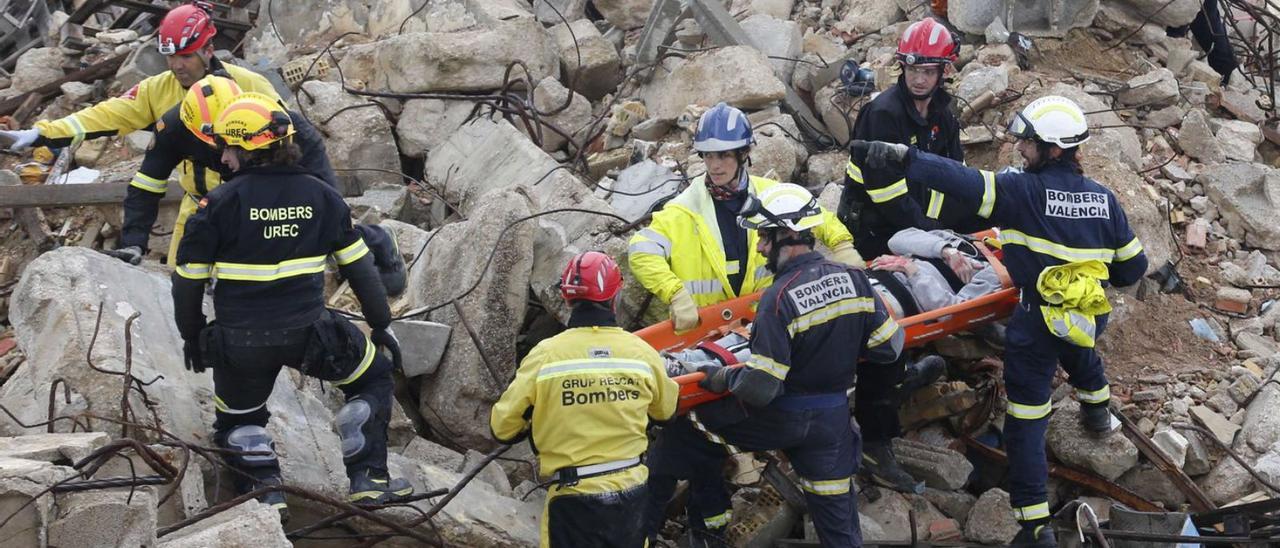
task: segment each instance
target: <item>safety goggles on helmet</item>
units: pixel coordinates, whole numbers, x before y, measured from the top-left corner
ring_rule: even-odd
[[[1022,112],[1017,112],[1009,124],[1006,131],[1008,135],[1020,140],[1031,140],[1046,141],[1038,135],[1033,124],[1024,116]],[[1089,133],[1086,128],[1082,133],[1077,135],[1060,137],[1054,140],[1056,144],[1067,146],[1073,146],[1089,139]]]
[[[795,230],[803,230],[812,227],[804,227],[803,221],[822,213],[816,199],[811,197],[805,205],[793,211],[784,213],[775,213],[769,210],[761,199],[754,195],[748,195],[738,215],[738,223],[742,228],[753,229],[789,228]]]
[[[169,11],[162,20],[157,29],[157,50],[165,56],[190,54],[203,47],[216,35],[217,31],[209,14],[212,7],[208,2],[197,2],[179,6]]]

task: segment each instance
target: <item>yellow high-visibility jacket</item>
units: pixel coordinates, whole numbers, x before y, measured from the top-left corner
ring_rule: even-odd
[[[557,470],[639,458],[647,448],[646,428],[650,420],[666,421],[675,413],[680,386],[667,376],[661,356],[642,339],[618,327],[577,327],[538,343],[522,361],[513,381],[491,409],[490,427],[495,438],[505,443],[513,442],[532,427],[533,442],[538,451],[541,477],[550,478]],[[546,504],[559,496],[623,491],[646,482],[648,470],[642,463],[611,473],[583,479],[574,486],[551,485]],[[542,546],[548,546],[547,514],[542,512]]]
[[[728,280],[729,273],[745,267],[741,295],[750,294],[764,289],[772,283],[773,275],[765,266],[766,258],[755,251],[758,238],[756,231],[747,231],[747,265],[727,264],[712,198],[700,176],[679,195],[654,214],[650,225],[633,236],[629,243],[628,262],[631,270],[642,285],[667,304],[681,287],[686,287],[698,308],[738,297]],[[852,242],[852,236],[834,214],[824,209],[824,223],[813,230],[816,238],[830,249],[843,242]],[[773,180],[751,176],[748,191],[755,195],[779,182]]]
[[[120,96],[111,98],[60,119],[51,121],[39,121],[35,125],[44,141],[55,146],[75,145],[85,139],[122,135],[148,127],[157,122],[164,113],[180,103],[186,92],[170,70],[161,74],[148,77]],[[198,174],[189,159],[179,165],[180,175],[179,182],[190,199],[182,201],[175,224],[168,255],[169,263],[173,264],[186,221],[195,211],[199,197],[220,184],[221,180],[217,172],[203,168]],[[263,93],[278,100],[278,94],[266,78],[251,70],[220,62],[215,59],[211,63],[211,71],[222,68],[235,80],[242,90]],[[150,192],[155,192],[155,185],[147,185],[135,176],[132,186]]]

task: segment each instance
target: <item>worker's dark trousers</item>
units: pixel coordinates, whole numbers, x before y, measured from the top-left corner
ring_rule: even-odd
[[[602,493],[559,495],[548,501],[546,511],[547,531],[550,548],[640,548],[645,546],[645,538],[641,526],[644,505],[649,497],[646,484],[639,484],[629,489]]]
[[[331,323],[318,322],[312,329],[321,329],[325,326],[347,336],[347,349],[318,349],[310,346],[320,344],[311,330],[301,341],[283,345],[256,346],[245,338],[228,337],[222,349],[222,363],[213,369],[216,415],[214,426],[216,440],[223,440],[233,428],[243,425],[265,426],[271,416],[266,404],[282,366],[297,369],[310,376],[335,383],[348,400],[358,397],[367,400],[373,413],[365,430],[367,450],[355,460],[346,464],[349,474],[368,468],[386,471],[387,434],[393,387],[391,362],[375,350],[367,337],[348,321],[325,310],[324,315]],[[319,356],[338,357],[327,362]],[[268,337],[260,337],[266,344]]]
[[[843,393],[812,396],[782,396],[768,407],[750,409],[748,419],[725,426],[713,427],[705,435],[695,436],[685,441],[691,454],[710,453],[722,449],[726,443],[744,451],[782,450],[801,481],[801,486],[821,544],[826,547],[858,547],[862,545],[860,525],[856,505],[856,494],[852,488],[852,477],[857,471],[861,458],[860,436],[853,428],[849,419],[848,402]]]
[[[1202,9],[1188,27],[1169,28],[1168,36],[1183,37],[1189,28],[1201,49],[1207,53],[1207,62],[1213,69],[1224,77],[1224,81],[1238,65],[1234,50],[1229,38],[1227,29],[1220,14],[1218,0],[1202,0]]]
[[[689,480],[690,496],[687,506],[689,526],[697,532],[710,531],[717,536],[729,520],[730,498],[723,479],[723,469],[729,453],[724,447],[705,443],[706,439],[696,428],[688,415],[674,419],[662,428],[648,453],[646,464],[649,468],[648,490],[649,496],[644,513],[645,535],[652,536],[659,532],[665,520],[665,507],[673,496],[678,480]]]
[[[892,364],[878,365],[871,367],[859,368],[855,390],[854,414],[862,431],[862,439],[867,443],[887,442],[900,435],[900,424],[898,411],[901,401],[900,385],[904,378],[907,361],[905,354]]]
[[[1068,374],[1068,382],[1076,388],[1077,396],[1084,402],[1097,395],[1092,404],[1106,404],[1105,394],[1110,393],[1102,362],[1095,350],[1074,345],[1050,333],[1042,317],[1038,303],[1029,303],[1024,299],[1016,308],[1008,325],[1003,375],[1009,406],[1004,432],[1009,464],[1009,488],[1011,503],[1016,515],[1025,522],[1049,518],[1046,492],[1047,470],[1045,439],[1051,402],[1051,383],[1059,363]],[[1096,316],[1096,339],[1101,336],[1107,321],[1107,315]]]

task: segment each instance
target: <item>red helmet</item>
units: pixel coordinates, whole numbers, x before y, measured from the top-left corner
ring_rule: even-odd
[[[899,60],[905,64],[910,65],[951,64],[958,59],[959,44],[952,33],[943,25],[932,18],[924,18],[908,27],[900,39],[896,55]]]
[[[587,251],[577,255],[568,262],[562,275],[560,285],[561,294],[567,303],[580,300],[603,302],[611,300],[622,287],[622,279],[619,267],[611,257],[599,251]]]
[[[209,13],[200,3],[180,5],[169,11],[162,20],[157,30],[158,50],[164,56],[191,54],[205,46],[217,32]]]

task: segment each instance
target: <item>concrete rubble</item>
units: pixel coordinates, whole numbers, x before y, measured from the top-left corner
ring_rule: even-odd
[[[625,285],[618,307],[619,323],[632,330],[668,317],[627,270],[627,241],[650,211],[706,168],[690,147],[700,114],[720,101],[744,109],[756,131],[750,174],[805,184],[834,210],[848,158],[845,142],[869,96],[845,90],[838,73],[846,60],[877,74],[876,92],[898,80],[894,50],[902,30],[934,9],[930,2],[854,0],[431,0],[298,0],[260,8],[242,46],[219,54],[229,62],[261,71],[320,130],[338,176],[362,195],[347,198],[357,222],[381,223],[393,233],[409,270],[409,289],[391,302],[407,363],[393,411],[391,469],[421,492],[454,486],[495,447],[487,426],[490,408],[531,346],[560,330],[569,315],[556,286],[565,260],[584,249],[603,250],[623,265]],[[1167,37],[1166,28],[1188,24],[1200,8],[1197,0],[951,0],[941,14],[962,33],[963,47],[947,88],[958,98],[968,165],[986,169],[1022,164],[1002,130],[1014,112],[1045,94],[1066,95],[1086,110],[1092,137],[1082,150],[1084,172],[1114,192],[1149,257],[1151,277],[1129,291],[1108,290],[1115,310],[1100,345],[1112,383],[1113,405],[1217,505],[1262,500],[1267,489],[1250,472],[1280,484],[1280,293],[1280,223],[1280,132],[1268,88],[1238,73],[1225,86],[1193,39]],[[14,416],[0,415],[0,520],[103,450],[113,454],[89,481],[170,474],[150,456],[178,467],[188,456],[174,439],[208,446],[213,397],[210,377],[185,371],[169,302],[169,271],[151,259],[134,268],[93,251],[113,247],[119,231],[118,207],[41,208],[61,248],[40,254],[9,207],[0,216],[16,228],[0,245],[0,404]],[[902,466],[929,486],[923,495],[904,495],[857,482],[866,541],[1006,543],[1016,531],[999,463],[973,444],[997,444],[1004,413],[1000,390],[1001,353],[985,336],[957,335],[938,340],[927,350],[949,358],[948,378],[911,394],[900,418],[909,433],[894,446]],[[252,500],[163,535],[168,528],[230,498],[222,465],[192,455],[181,481],[152,485],[42,495],[0,529],[0,546],[123,546],[291,545],[273,510]],[[20,126],[65,115],[168,69],[144,17],[119,29],[71,22],[0,70],[0,104],[47,85],[38,102],[4,111]],[[429,523],[413,524],[414,531],[463,546],[533,546],[539,542],[537,456],[522,444],[488,465]],[[332,420],[342,397],[291,371],[276,378],[270,426],[287,484],[340,500],[348,488]],[[1051,464],[1090,473],[1170,511],[1198,503],[1121,433],[1097,439],[1082,431],[1069,384],[1057,380],[1046,443]],[[748,473],[734,475],[735,544],[760,547],[813,526],[761,479],[762,463],[744,459]],[[79,145],[75,164],[100,170],[100,182],[127,182],[154,137],[144,131]],[[1049,486],[1052,509],[1086,494],[1103,516],[1114,500],[1056,477]],[[331,505],[292,495],[293,530],[335,513]],[[1266,21],[1234,21],[1232,40],[1265,51]],[[126,395],[135,429],[121,428],[121,376],[126,363],[138,382],[156,381]],[[376,513],[404,525],[417,520],[439,497]],[[124,62],[101,79],[65,79],[71,71],[120,55]],[[165,204],[150,247],[165,249],[174,208]],[[340,533],[377,534],[385,526],[353,517]],[[318,60],[303,83],[286,78],[286,66]],[[8,175],[24,158],[0,156],[0,174]],[[335,282],[331,306],[354,307]],[[1162,292],[1169,268],[1183,286]],[[1032,38],[1030,53],[1022,51],[1012,31]]]

